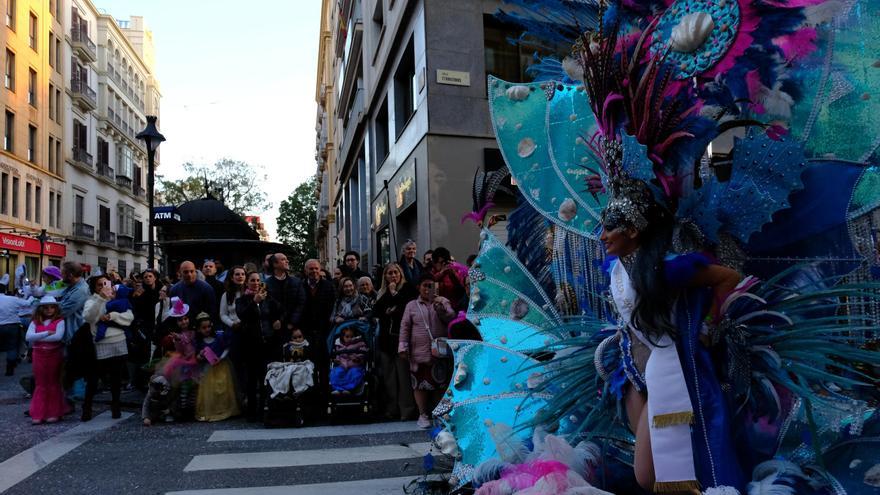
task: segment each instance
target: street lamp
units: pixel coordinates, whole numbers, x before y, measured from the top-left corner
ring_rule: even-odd
[[[146,116],[147,122],[146,128],[137,134],[135,138],[144,140],[147,151],[148,161],[147,186],[148,202],[148,268],[154,269],[154,231],[153,227],[154,215],[153,211],[154,207],[154,162],[156,149],[166,139],[156,128],[157,116]]]

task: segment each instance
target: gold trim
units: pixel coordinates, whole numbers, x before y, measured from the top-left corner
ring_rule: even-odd
[[[681,481],[675,481],[655,482],[653,488],[653,493],[674,493],[678,492],[693,493],[700,493],[700,487],[698,481],[694,480],[683,480]]]
[[[653,416],[652,421],[653,428],[662,428],[686,424],[692,424],[694,415],[692,411],[684,411],[682,412],[670,413]]]

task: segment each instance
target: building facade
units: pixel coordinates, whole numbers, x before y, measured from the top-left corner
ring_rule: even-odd
[[[84,262],[93,270],[116,270],[124,274],[146,268],[146,245],[148,218],[146,195],[146,150],[143,142],[134,137],[145,126],[148,110],[158,110],[160,96],[155,80],[153,67],[145,62],[145,54],[153,61],[151,38],[140,18],[123,21],[98,12],[89,0],[71,0],[70,14],[65,25],[70,54],[65,106],[67,111],[65,131],[68,145],[63,148],[69,171],[66,215],[63,221],[70,226],[68,239],[71,258]]]
[[[0,274],[12,272],[19,264],[25,264],[32,278],[41,266],[58,263],[66,256],[65,235],[68,227],[61,219],[66,199],[66,177],[63,162],[58,156],[65,144],[63,104],[60,99],[65,83],[62,51],[64,7],[60,1],[6,0],[5,5],[5,24],[0,30],[4,71],[4,86],[0,96],[0,104],[3,108],[3,142],[0,151],[0,261]]]
[[[478,170],[491,170],[502,165],[489,118],[486,78],[489,73],[508,80],[523,80],[531,57],[507,41],[515,32],[497,22],[493,14],[501,2],[458,0],[348,0],[325,3],[326,30],[322,29],[322,48],[319,78],[319,106],[318,157],[325,155],[324,163],[319,160],[321,207],[326,209],[321,255],[333,265],[345,250],[359,251],[370,266],[399,258],[401,244],[410,238],[423,250],[443,245],[461,260],[477,250],[478,228],[470,223],[461,224],[461,217],[470,210],[473,177]],[[507,210],[513,207],[513,198],[501,198],[499,210]],[[325,145],[323,119],[330,122]],[[504,235],[503,221],[493,228]]]

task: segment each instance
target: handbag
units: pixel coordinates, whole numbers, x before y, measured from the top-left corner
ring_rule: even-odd
[[[431,339],[431,355],[437,359],[444,359],[450,356],[449,345],[446,337],[441,337],[435,338],[432,333],[430,327],[431,326],[420,305],[416,304]]]

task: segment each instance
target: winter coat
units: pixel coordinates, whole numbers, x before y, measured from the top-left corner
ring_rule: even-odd
[[[431,346],[432,338],[447,337],[447,329],[446,324],[455,316],[455,312],[448,302],[444,302],[439,313],[435,310],[434,305],[425,301],[420,297],[407,304],[401,322],[401,328],[398,345],[398,352],[409,352],[410,370],[415,370],[419,364],[426,364],[432,362]]]
[[[386,290],[378,299],[373,308],[373,315],[380,321],[380,331],[378,337],[378,346],[380,351],[392,355],[397,354],[401,322],[407,304],[419,296],[416,287],[412,284],[405,281],[394,295]]]
[[[347,369],[354,367],[363,367],[365,360],[365,354],[369,348],[360,336],[357,336],[347,345],[342,342],[341,337],[336,339],[334,346],[335,363],[342,366]]]

